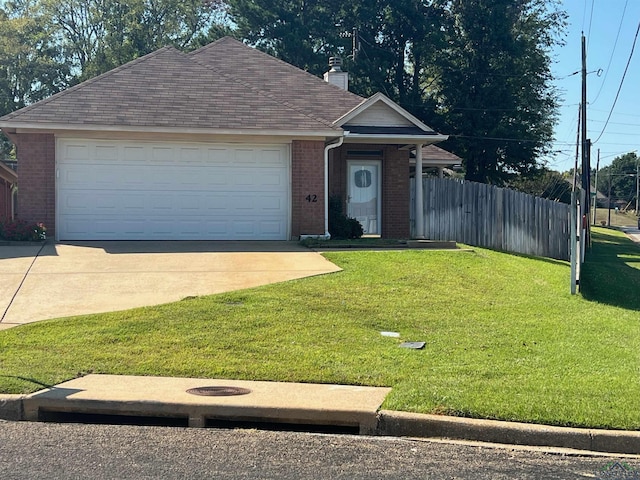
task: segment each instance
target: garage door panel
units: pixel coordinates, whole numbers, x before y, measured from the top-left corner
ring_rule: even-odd
[[[109,161],[113,162],[113,161],[117,160],[119,153],[117,147],[112,145],[95,145],[94,155],[97,160],[105,161]]]
[[[255,146],[121,142],[60,140],[58,151],[58,200],[57,217],[59,237],[63,240],[128,239],[218,239],[223,240],[244,239],[287,240],[289,220],[289,159],[287,146]]]
[[[85,144],[81,144],[69,143],[64,146],[63,153],[66,162],[70,163],[77,162],[86,162],[89,157],[90,159],[90,147]]]
[[[118,152],[113,160],[118,163],[124,163],[125,165],[129,162],[143,162],[147,161],[148,157],[148,152],[146,148],[135,146],[124,146],[120,149],[122,153]]]

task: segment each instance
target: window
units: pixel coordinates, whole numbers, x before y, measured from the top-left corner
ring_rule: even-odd
[[[356,187],[361,188],[367,188],[371,186],[372,180],[372,176],[371,171],[367,170],[357,170],[354,174],[354,183]]]

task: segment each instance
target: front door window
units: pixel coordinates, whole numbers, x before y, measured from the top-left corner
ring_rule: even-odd
[[[361,224],[365,235],[380,235],[380,202],[381,180],[380,174],[381,168],[381,162],[377,161],[348,161],[348,178],[347,216],[357,219]]]

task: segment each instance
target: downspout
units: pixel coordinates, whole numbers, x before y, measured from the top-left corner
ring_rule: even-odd
[[[12,184],[11,186],[10,195],[11,215],[11,220],[15,220],[15,202],[16,196],[18,189],[17,184]]]
[[[333,149],[337,148],[343,145],[344,141],[344,137],[342,136],[338,138],[337,143],[332,143],[325,146],[324,153],[324,167],[325,172],[324,177],[324,187],[325,213],[324,217],[325,221],[325,239],[328,240],[332,237],[329,232],[329,151]]]

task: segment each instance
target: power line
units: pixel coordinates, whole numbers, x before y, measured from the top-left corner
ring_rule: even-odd
[[[610,125],[627,126],[632,127],[636,127],[636,128],[640,127],[640,123],[616,122],[609,122]],[[588,119],[589,123],[604,123],[606,122],[602,120]]]
[[[640,32],[640,23],[639,21],[635,35],[631,50],[624,72],[617,92],[612,106],[602,131],[598,137],[593,143],[594,145],[601,138],[605,131],[612,114],[617,102],[620,93],[625,80],[628,69],[632,59],[636,44],[638,36]]]
[[[451,134],[448,138],[458,138],[476,140],[486,140],[507,142],[528,143],[543,143],[539,140],[531,139],[513,138],[499,137],[479,136],[475,136],[459,134]],[[554,140],[553,145],[573,145],[573,143],[561,142],[555,142]]]
[[[595,98],[590,104],[595,104],[599,97],[602,91],[607,78],[616,49],[619,38],[621,31],[624,18],[628,4],[628,0],[626,0],[623,10],[621,18],[613,48],[610,57],[608,64],[605,71],[605,75],[601,84],[598,92]]]
[[[591,9],[589,22],[589,26],[587,36],[587,37],[590,41],[590,34],[592,25],[593,15],[594,6],[595,0],[592,0],[591,5]]]
[[[626,116],[640,118],[640,114],[619,113],[618,113],[616,113],[616,115],[621,116]],[[591,109],[591,111],[603,112],[607,112],[607,110],[595,109]]]
[[[631,133],[613,132],[608,132],[609,135],[628,136],[638,137],[638,133]],[[587,131],[592,132],[594,131],[589,129],[589,130]]]

